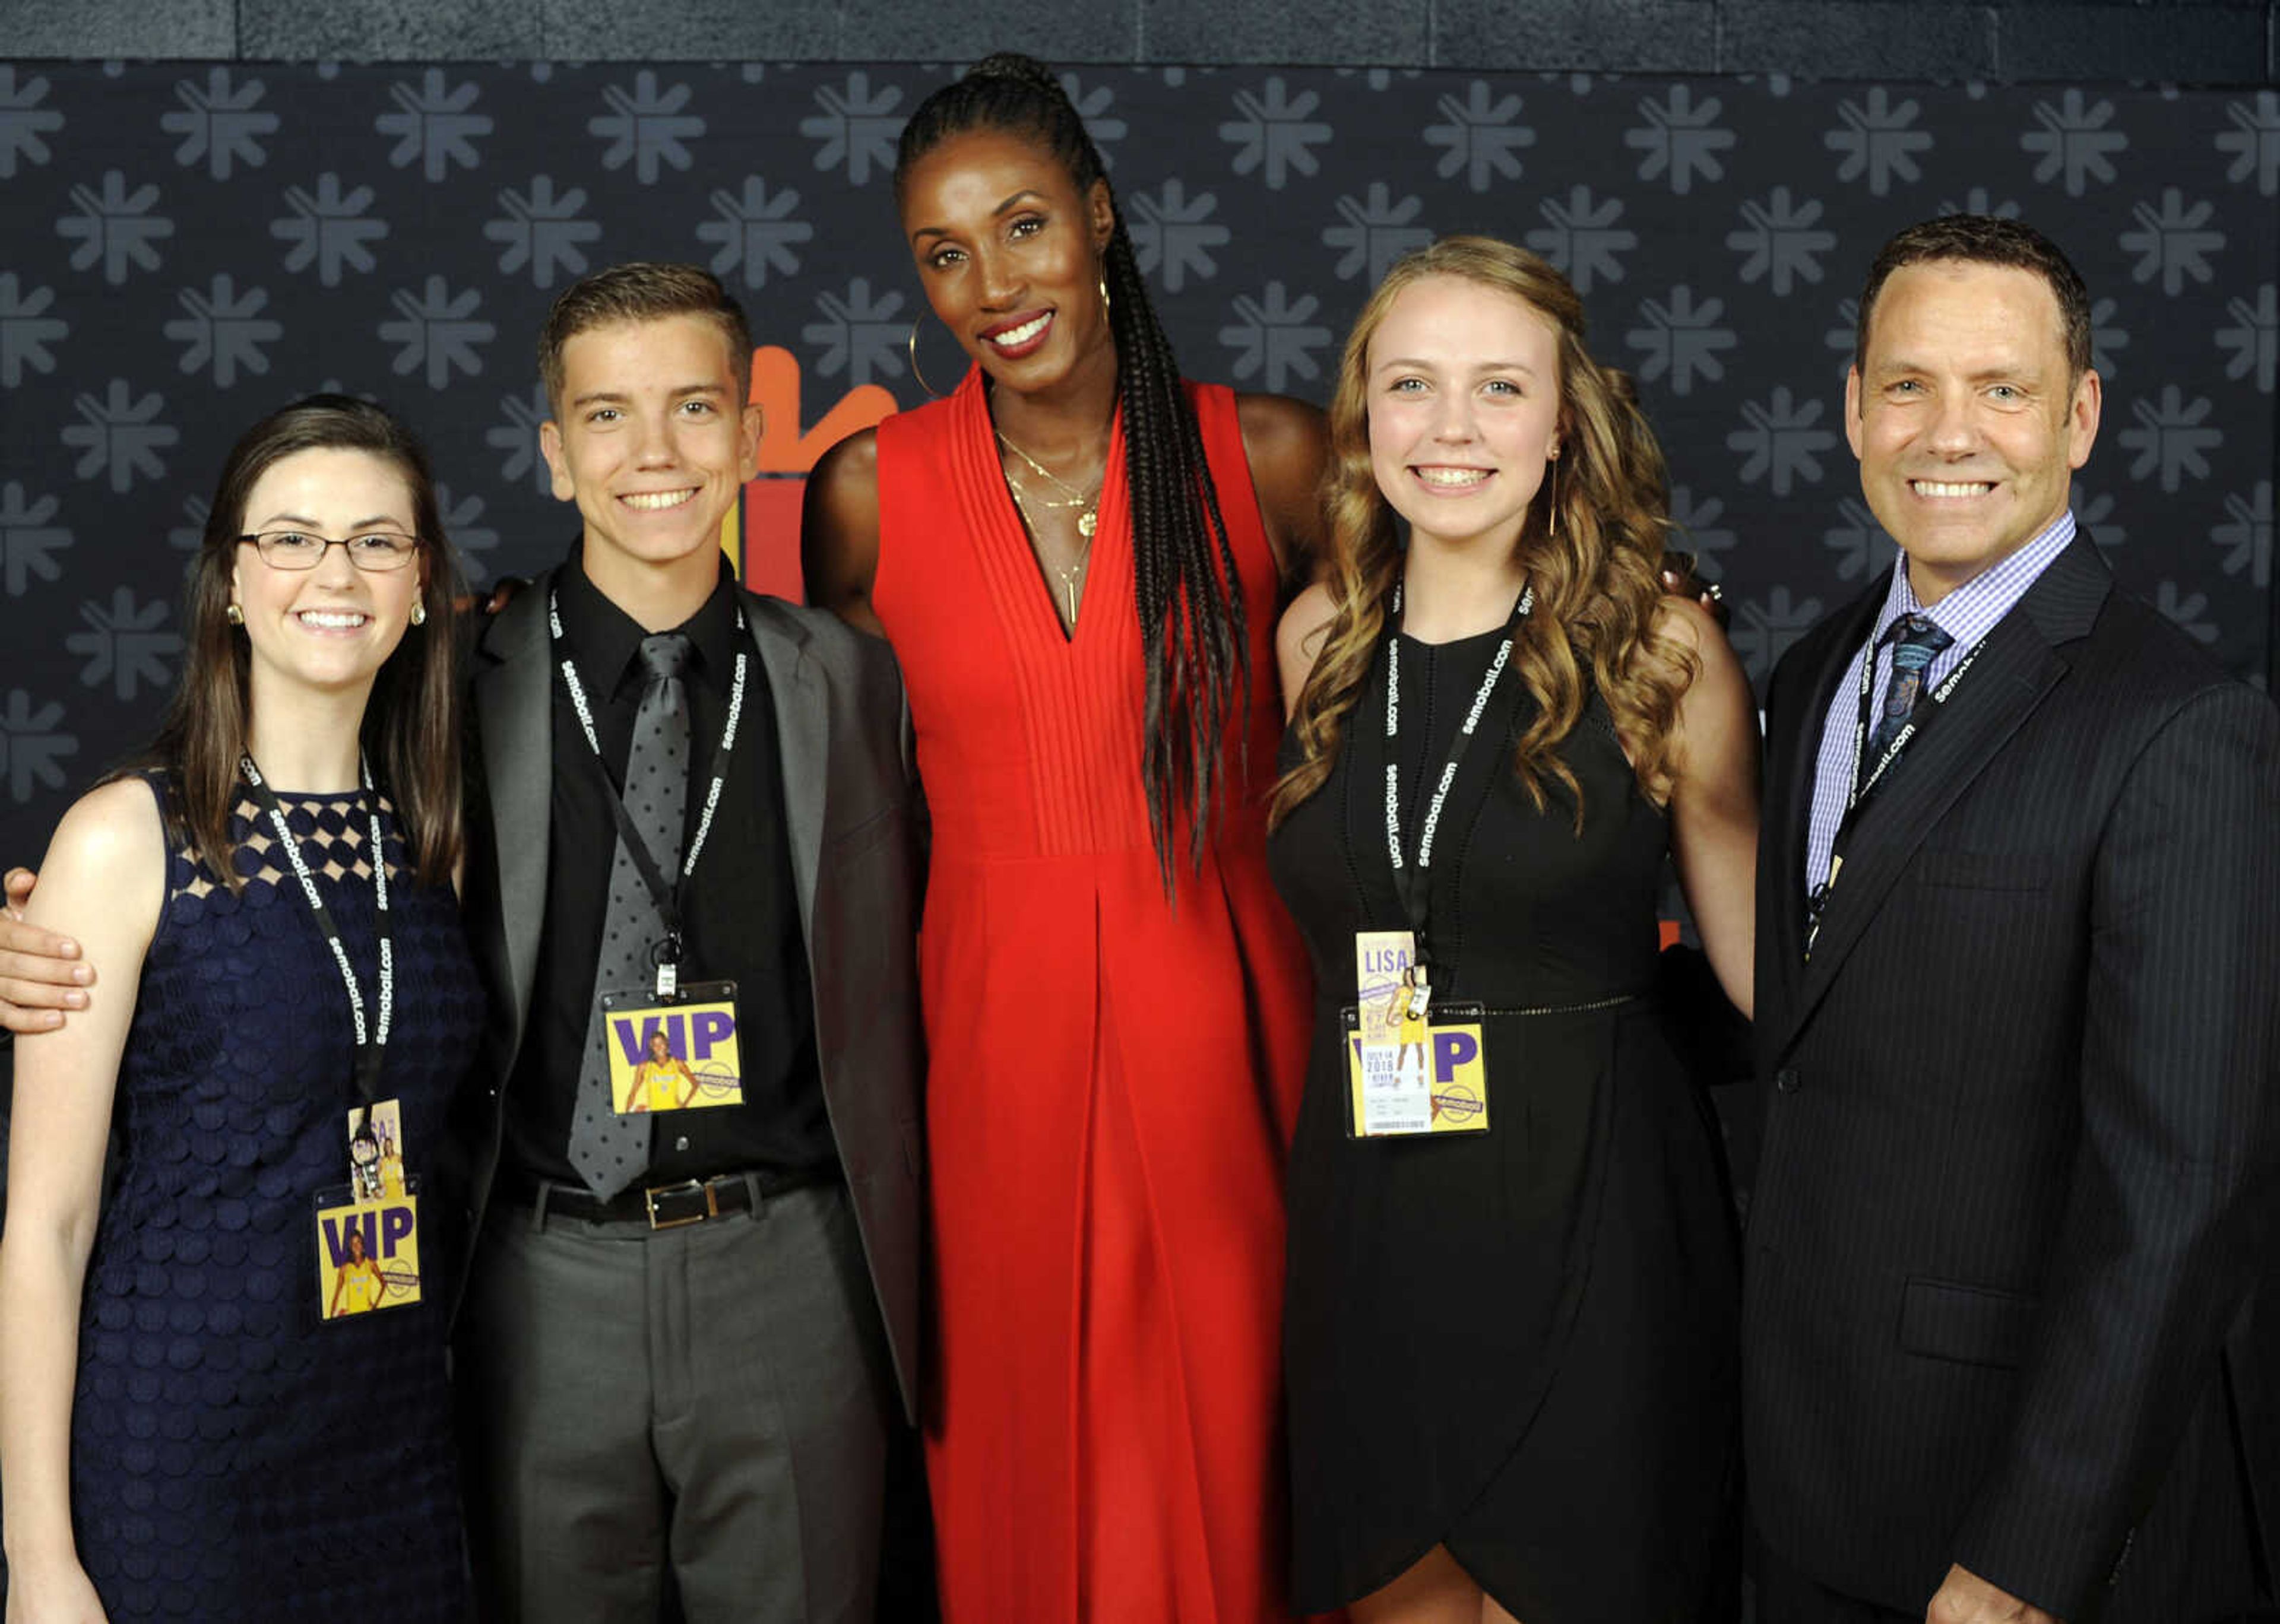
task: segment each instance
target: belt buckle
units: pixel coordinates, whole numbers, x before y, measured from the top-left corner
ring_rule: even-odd
[[[711,1184],[692,1178],[669,1185],[645,1188],[643,1192],[650,1228],[653,1231],[676,1228],[699,1223],[719,1215],[716,1193]],[[704,1198],[704,1210],[683,1217],[660,1218],[658,1205],[659,1196],[670,1197],[685,1194],[701,1194]]]

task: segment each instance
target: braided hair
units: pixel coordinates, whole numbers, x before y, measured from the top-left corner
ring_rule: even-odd
[[[1237,568],[1193,407],[1182,387],[1177,361],[1151,304],[1122,214],[1117,210],[1102,269],[1116,355],[1131,504],[1135,589],[1145,670],[1142,776],[1152,837],[1167,897],[1175,887],[1175,809],[1183,805],[1189,820],[1191,858],[1198,869],[1222,786],[1219,758],[1230,729],[1243,747],[1251,666]],[[1026,55],[999,52],[924,99],[899,137],[895,173],[897,199],[913,165],[947,138],[979,129],[1005,133],[1035,142],[1063,165],[1082,196],[1105,176],[1103,161],[1075,108],[1051,69]]]

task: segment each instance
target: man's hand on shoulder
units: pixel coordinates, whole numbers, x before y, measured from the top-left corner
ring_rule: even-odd
[[[85,989],[94,981],[93,967],[81,960],[76,942],[23,921],[22,907],[33,889],[35,875],[21,867],[9,870],[4,880],[4,907],[0,907],[0,1028],[9,1032],[29,1034],[54,1030],[63,1026],[65,1011],[86,1008],[89,998]]]
[[[2054,1616],[2006,1592],[1957,1564],[1952,1566],[1948,1576],[1927,1609],[1926,1624],[2061,1624]]]

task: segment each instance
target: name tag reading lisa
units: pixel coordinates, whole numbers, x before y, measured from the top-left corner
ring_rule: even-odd
[[[680,1001],[661,1001],[652,988],[602,993],[603,1031],[613,1108],[619,1114],[638,1114],[738,1104],[743,1099],[734,981],[683,983]]]
[[[1482,1032],[1483,1009],[1478,1004],[1435,1004],[1432,1020],[1407,1042],[1365,1043],[1362,1011],[1351,1005],[1341,1012],[1349,1070],[1349,1136],[1365,1138],[1483,1133],[1490,1128],[1489,1101]]]

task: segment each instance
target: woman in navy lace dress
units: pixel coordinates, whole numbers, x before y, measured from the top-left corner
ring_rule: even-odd
[[[443,1246],[422,1247],[418,1173],[434,1166],[448,1096],[467,1063],[482,1013],[451,890],[461,846],[455,659],[448,618],[457,579],[423,453],[387,412],[342,396],[312,396],[252,428],[227,462],[191,583],[185,676],[145,770],[108,780],[70,809],[51,843],[32,912],[76,935],[103,975],[85,1012],[62,1029],[20,1040],[0,1294],[0,1496],[11,1582],[7,1624],[166,1619],[462,1619],[459,1511],[444,1396]],[[353,1132],[386,1135],[411,1176],[400,1189],[350,1187]],[[119,1182],[101,1199],[105,1142],[118,1127]]]

